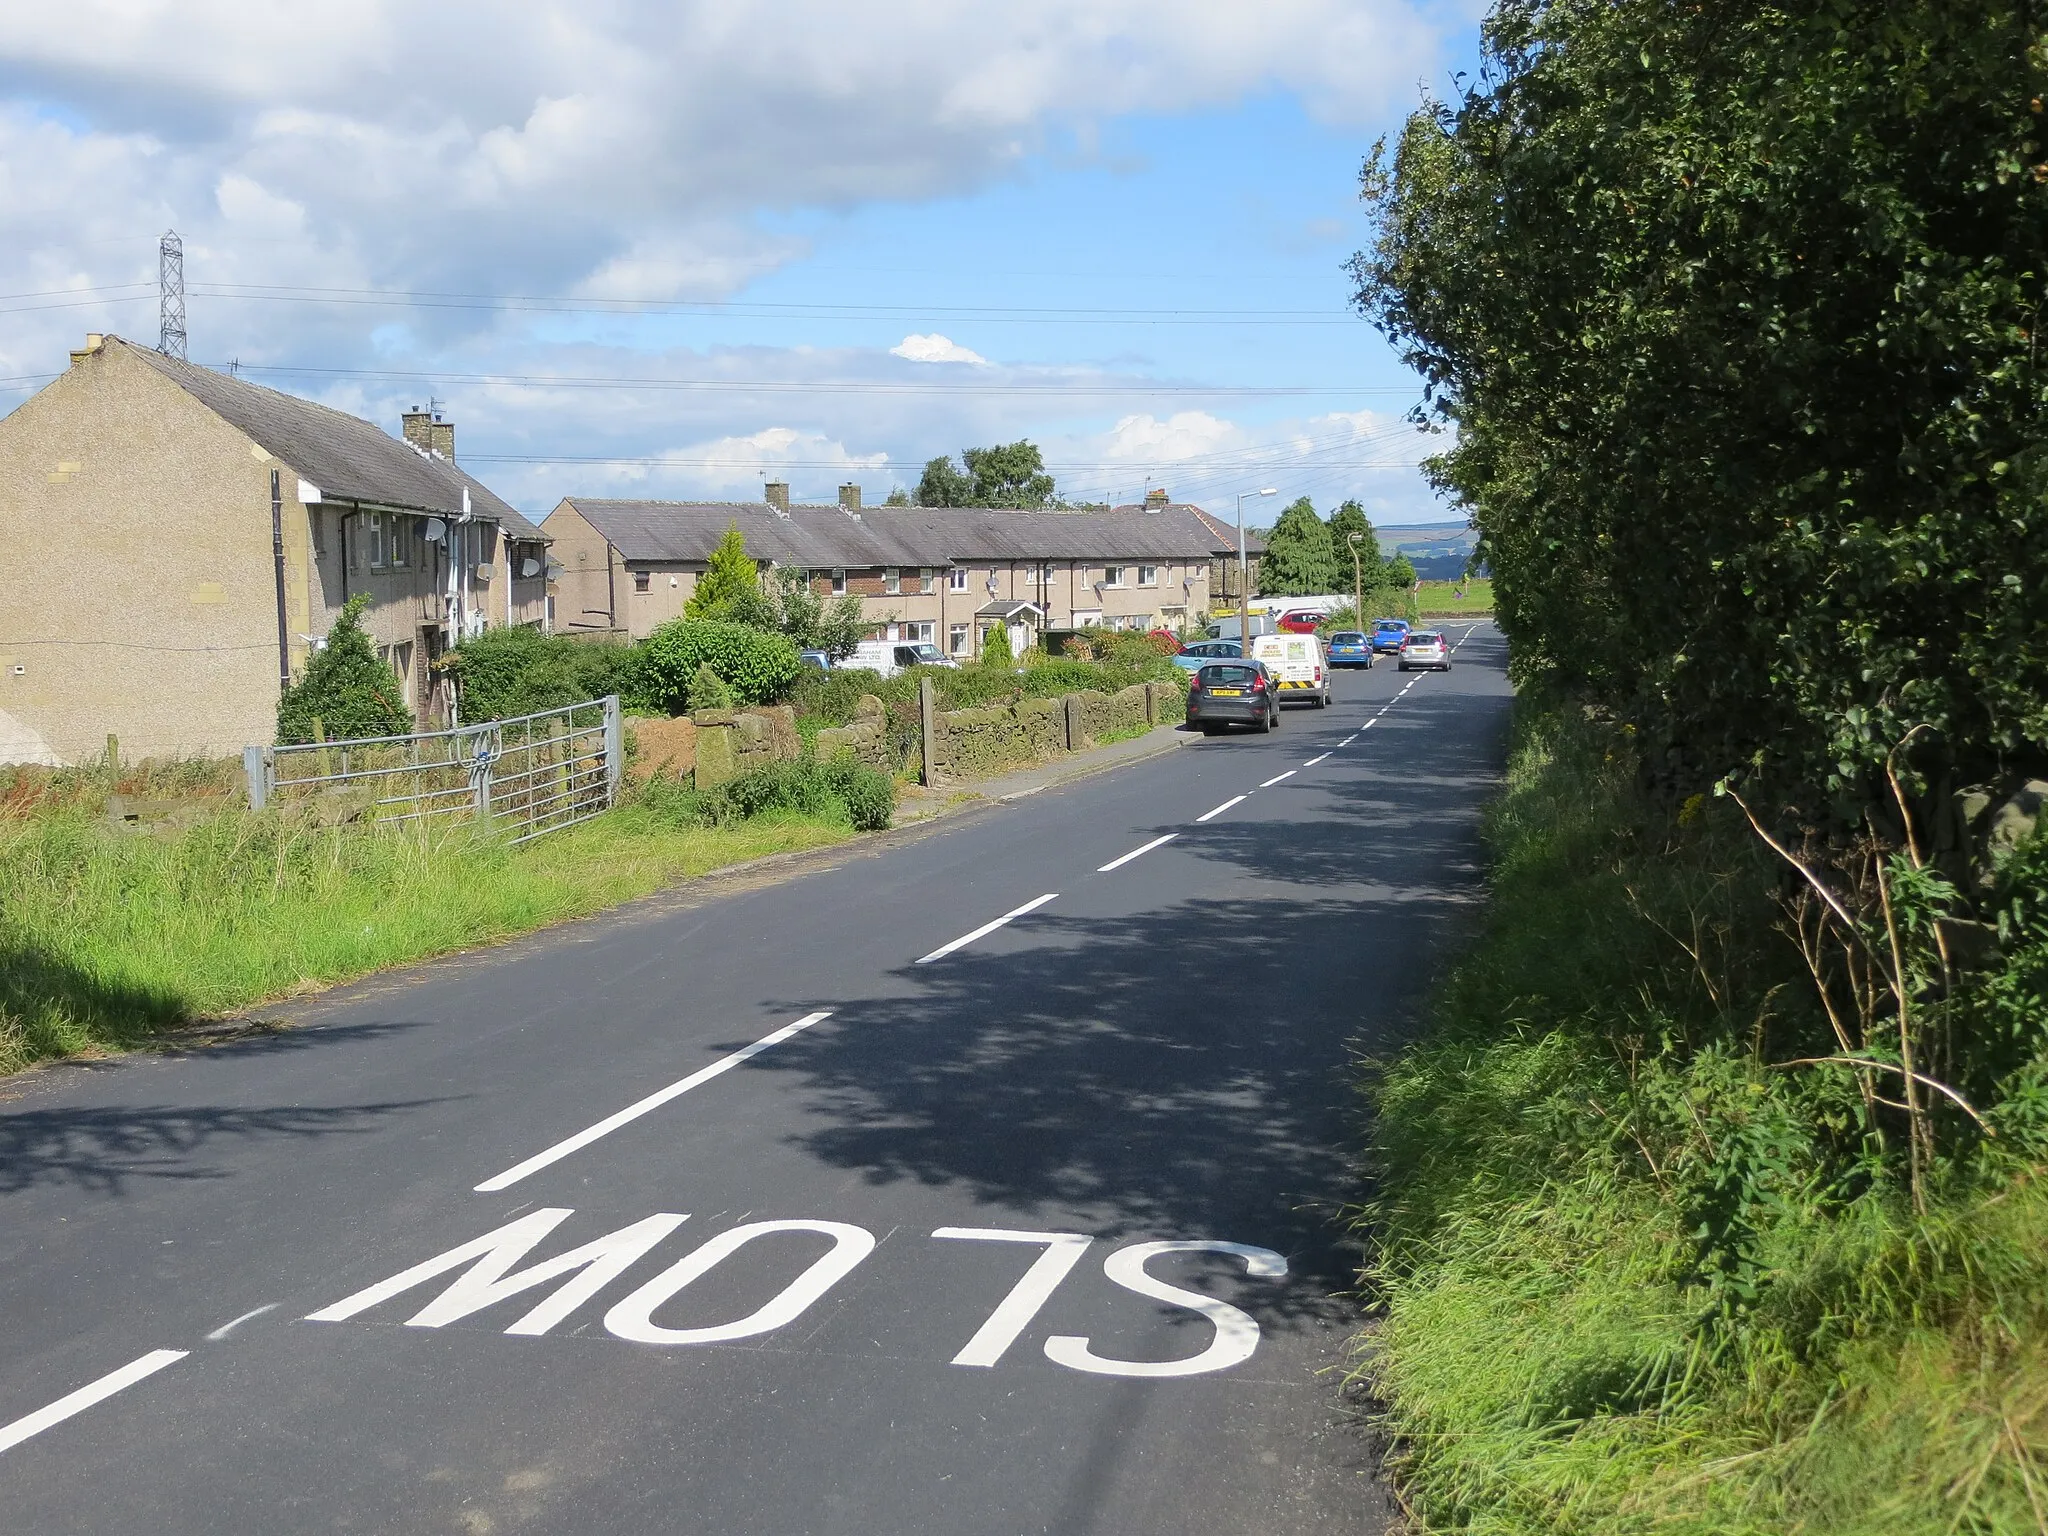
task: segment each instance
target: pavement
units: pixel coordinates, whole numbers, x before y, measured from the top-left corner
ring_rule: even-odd
[[[685,903],[658,899],[498,949],[422,966],[293,1006],[290,1026],[196,1049],[42,1070],[0,1084],[0,1524],[9,1532],[1376,1533],[1389,1521],[1370,1446],[1340,1388],[1359,1319],[1343,1211],[1360,1195],[1354,1053],[1397,1045],[1444,947],[1468,922],[1479,890],[1478,810],[1499,778],[1509,698],[1497,632],[1463,632],[1452,672],[1344,674],[1333,709],[1289,711],[1279,732],[1199,741],[867,846],[869,851]]]

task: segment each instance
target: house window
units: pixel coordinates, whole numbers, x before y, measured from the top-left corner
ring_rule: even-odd
[[[636,594],[644,594],[650,592],[651,578],[651,573],[645,570],[635,570],[633,576],[634,590]]]
[[[963,623],[956,623],[949,626],[949,639],[948,646],[950,654],[957,656],[967,654],[970,631],[970,625]]]
[[[412,562],[412,549],[415,527],[413,518],[394,515],[391,520],[390,541],[390,564],[395,567],[409,567]]]
[[[847,585],[846,571],[842,568],[835,568],[831,573],[831,595],[837,597],[846,595]]]
[[[884,592],[889,595],[898,595],[901,589],[900,572],[897,567],[884,567]]]
[[[1141,588],[1148,587],[1155,587],[1159,585],[1159,567],[1152,565],[1139,565],[1138,570],[1138,584]]]
[[[1048,561],[1043,563],[1036,568],[1036,579],[1044,584],[1051,584],[1055,578],[1055,568],[1053,563]]]
[[[963,593],[967,591],[969,586],[969,571],[964,567],[956,566],[949,569],[948,576],[949,590],[956,593]]]
[[[904,638],[913,642],[930,642],[934,641],[935,625],[930,621],[910,622],[904,626],[906,632]]]
[[[1104,566],[1104,575],[1103,582],[1105,587],[1119,588],[1125,585],[1125,567],[1118,565]]]
[[[931,568],[920,568],[918,579],[919,583],[918,589],[921,594],[933,594],[936,590],[936,574]]]
[[[384,569],[388,562],[387,539],[387,520],[383,513],[368,514],[369,550],[369,563],[372,570]]]

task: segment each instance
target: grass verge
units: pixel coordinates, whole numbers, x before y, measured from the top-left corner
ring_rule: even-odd
[[[1646,1533],[1939,1536],[2048,1530],[2048,1148],[2036,1125],[2048,949],[2040,924],[2010,929],[2003,971],[1983,984],[2019,1000],[2011,1015],[2032,1043],[1999,1090],[2001,1137],[1942,1168],[1925,1211],[1916,1213],[1857,1131],[1848,1075],[1786,1069],[1816,1028],[1784,949],[1771,936],[1776,873],[1710,803],[1692,803],[1676,822],[1637,801],[1626,747],[1562,708],[1523,701],[1507,789],[1489,814],[1493,887],[1484,930],[1442,987],[1423,1038],[1369,1075],[1378,1191],[1362,1222],[1376,1318],[1359,1355],[1392,1444],[1391,1471],[1418,1528],[1499,1536]]]
[[[1434,618],[1490,615],[1494,609],[1491,578],[1473,578],[1462,581],[1422,581],[1416,596],[1416,607],[1424,619]]]
[[[519,934],[648,895],[677,881],[768,854],[830,845],[855,835],[847,819],[775,810],[723,825],[684,824],[649,805],[628,805],[590,822],[515,849],[469,828],[313,827],[281,817],[224,810],[176,833],[153,837],[121,831],[78,809],[0,822],[0,1073],[50,1057],[139,1046],[178,1024]]]

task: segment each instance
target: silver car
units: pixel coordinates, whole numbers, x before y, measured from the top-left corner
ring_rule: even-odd
[[[1450,648],[1446,639],[1440,632],[1426,631],[1413,631],[1405,638],[1398,654],[1398,667],[1403,671],[1418,668],[1448,671],[1451,667]]]

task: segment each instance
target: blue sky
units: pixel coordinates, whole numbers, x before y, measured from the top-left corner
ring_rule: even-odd
[[[0,293],[0,364],[18,402],[87,328],[154,340],[155,234],[173,223],[187,236],[191,357],[382,420],[431,393],[457,422],[459,456],[522,505],[542,511],[565,493],[751,498],[771,475],[820,500],[849,478],[878,500],[938,452],[1030,435],[1072,496],[1132,498],[1153,484],[1216,506],[1264,483],[1329,506],[1357,494],[1381,522],[1450,519],[1411,466],[1432,444],[1402,423],[1414,383],[1349,305],[1343,261],[1365,238],[1355,179],[1368,145],[1472,51],[1471,8],[1359,0],[1280,0],[1251,26],[1240,8],[1118,0],[1015,8],[869,6],[867,29],[844,28],[841,8],[622,5],[596,21],[567,7],[472,49],[473,76],[454,88],[392,47],[425,42],[374,7],[313,5],[235,30],[239,7],[86,0],[69,30],[37,17],[0,21]]]

